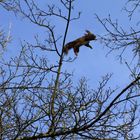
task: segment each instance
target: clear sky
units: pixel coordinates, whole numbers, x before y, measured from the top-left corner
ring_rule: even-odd
[[[81,48],[80,52],[76,60],[72,63],[64,65],[64,68],[70,71],[74,71],[74,76],[77,81],[80,77],[85,76],[89,80],[89,84],[95,88],[98,83],[101,77],[108,73],[114,73],[111,82],[111,86],[114,87],[118,86],[123,87],[129,83],[129,71],[126,65],[120,63],[117,59],[117,53],[110,54],[107,58],[106,55],[108,50],[97,40],[95,43],[94,40],[91,44],[94,48],[91,50],[87,48]],[[87,0],[77,1],[75,4],[75,10],[73,14],[74,16],[78,11],[82,11],[81,18],[78,20],[73,22],[70,26],[67,38],[67,42],[71,41],[83,35],[86,29],[89,30],[95,34],[102,35],[106,33],[101,25],[95,17],[95,13],[101,18],[105,18],[110,14],[113,19],[118,19],[120,24],[126,29],[131,26],[127,23],[128,20],[127,15],[122,9],[126,1],[118,0]],[[38,34],[44,38],[45,36],[45,30],[32,24],[25,19],[21,17],[16,17],[11,13],[1,8],[0,11],[0,26],[8,33],[8,28],[10,23],[12,23],[12,27],[11,32],[13,41],[8,46],[6,54],[7,56],[12,54],[15,55],[19,52],[20,44],[20,40],[25,40],[29,42],[34,42],[34,35]],[[52,21],[53,23],[57,25],[57,32],[59,36],[64,29],[64,23],[56,20]],[[71,51],[69,55],[70,57],[74,57],[74,53]],[[56,58],[51,58],[54,59]]]

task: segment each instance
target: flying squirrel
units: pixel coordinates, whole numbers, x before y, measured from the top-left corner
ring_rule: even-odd
[[[90,41],[97,39],[96,38],[96,36],[90,32],[91,31],[86,30],[86,34],[83,36],[79,38],[77,38],[77,39],[66,44],[63,49],[64,54],[66,54],[67,55],[70,49],[74,49],[73,50],[76,56],[78,55],[79,49],[81,46],[85,46],[92,49],[92,46],[89,45]]]

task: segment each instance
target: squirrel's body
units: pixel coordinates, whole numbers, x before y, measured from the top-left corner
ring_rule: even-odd
[[[83,36],[71,42],[67,43],[64,47],[64,53],[67,54],[69,53],[67,52],[71,49],[73,49],[76,56],[78,54],[79,50],[80,47],[83,46],[83,45],[92,49],[92,48],[89,44],[89,43],[91,40],[95,40],[96,38],[96,36],[90,32],[89,31],[85,31],[88,33]]]

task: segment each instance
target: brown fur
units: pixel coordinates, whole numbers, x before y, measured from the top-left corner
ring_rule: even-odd
[[[69,50],[72,49],[73,49],[76,56],[78,55],[79,49],[80,47],[84,45],[85,46],[92,49],[92,48],[89,44],[89,42],[96,39],[96,36],[90,32],[89,31],[85,31],[88,33],[83,36],[73,41],[68,43],[65,45],[63,50],[65,54],[68,54]]]

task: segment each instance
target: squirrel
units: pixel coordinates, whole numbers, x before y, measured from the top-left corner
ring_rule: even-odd
[[[92,49],[92,46],[89,45],[89,42],[96,39],[96,36],[90,32],[91,31],[86,30],[86,34],[83,36],[73,41],[66,44],[63,49],[64,54],[66,54],[67,55],[70,49],[74,49],[73,50],[76,56],[78,55],[79,49],[80,47],[84,45],[85,46]]]

